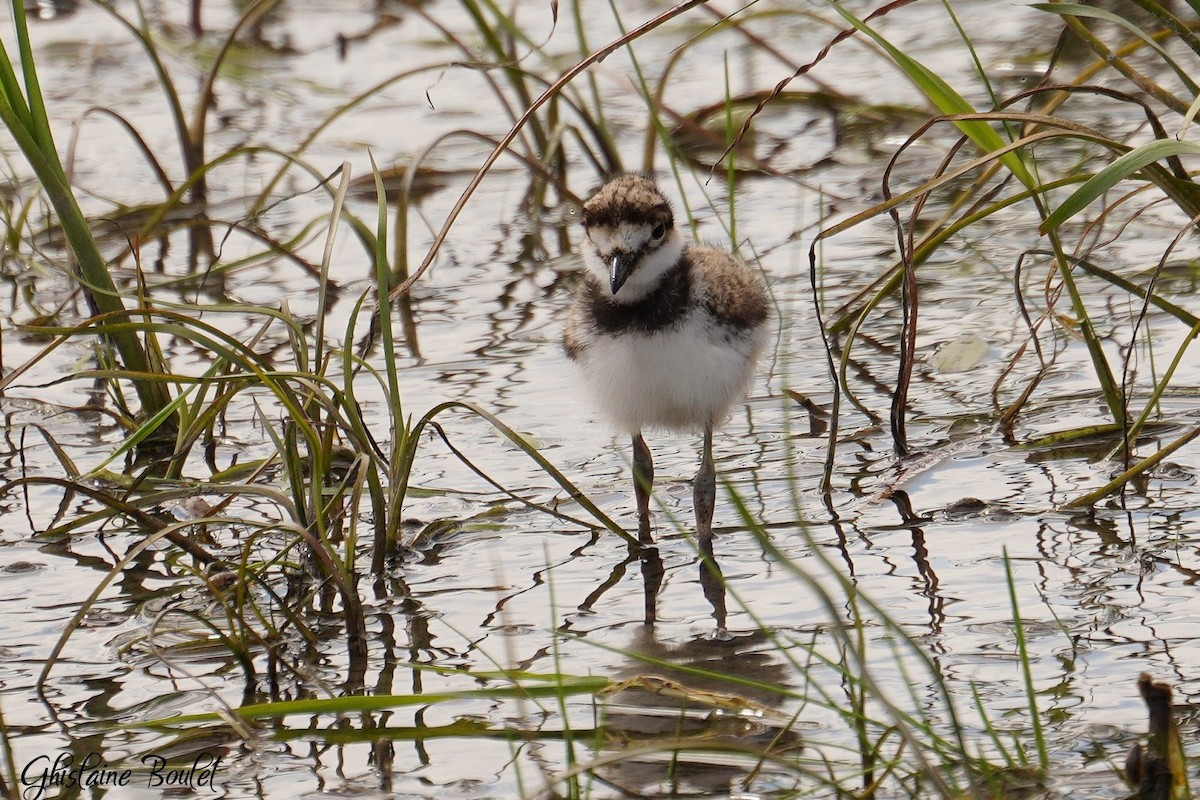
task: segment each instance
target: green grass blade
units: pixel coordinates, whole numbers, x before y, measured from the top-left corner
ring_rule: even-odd
[[[570,694],[595,694],[610,686],[609,678],[562,676],[561,680],[553,684],[529,686],[517,685],[403,695],[350,696],[263,703],[244,706],[235,710],[242,720],[277,718],[298,715],[341,714],[360,711],[376,711],[394,708],[474,699],[491,700],[510,698],[558,697]],[[209,712],[158,719],[135,723],[130,727],[160,727],[184,724],[220,722],[222,718],[219,713]]]
[[[29,130],[34,134],[43,153],[52,153],[54,149],[53,141],[50,137],[50,126],[36,70],[23,3],[14,0],[12,4],[14,25],[18,41],[18,50],[21,62],[29,113]],[[49,159],[58,165],[58,159]]]
[[[31,114],[13,67],[14,60],[10,57],[4,44],[0,41],[0,108],[7,111],[15,122],[15,127],[24,130],[32,127],[31,120]],[[10,129],[14,129],[14,123],[8,123],[6,119],[6,124]],[[19,1],[14,0],[14,9]]]
[[[1049,756],[1037,704],[1037,698],[1030,666],[1030,656],[1027,646],[1024,627],[1020,614],[1011,560],[1005,547],[1003,555],[1006,581],[1013,617],[1014,633],[1023,680],[1029,706],[1030,722],[1039,757],[1039,766],[1045,771],[1049,766]]]
[[[23,99],[6,52],[0,52],[6,62],[0,66],[0,91],[4,95],[0,105],[0,119],[10,131],[44,189],[61,225],[79,267],[80,283],[84,286],[98,313],[109,314],[107,326],[115,325],[127,311],[108,270],[108,265],[73,194],[55,147],[38,81],[23,8],[18,0],[13,5],[13,20],[19,44],[27,95]],[[127,369],[136,374],[152,373],[150,357],[135,333],[117,331],[110,328],[107,333]],[[135,379],[134,384],[145,413],[152,417],[171,404],[167,386],[161,382]],[[163,429],[174,428],[171,420]]]
[[[1126,153],[1103,169],[1087,181],[1048,215],[1038,228],[1042,234],[1055,230],[1063,223],[1081,211],[1122,180],[1126,179],[1141,169],[1161,159],[1184,154],[1200,154],[1200,144],[1168,139],[1150,142]]]
[[[1200,436],[1200,427],[1194,427],[1183,435],[1169,443],[1151,455],[1141,460],[1099,488],[1068,502],[1063,508],[1070,509],[1089,507],[1118,489],[1133,478],[1150,470],[1180,448],[1188,444]]]

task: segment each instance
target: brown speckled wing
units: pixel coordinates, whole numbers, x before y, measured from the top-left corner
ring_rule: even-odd
[[[585,350],[587,345],[580,334],[578,317],[573,307],[563,335],[563,349],[568,359],[572,361],[578,360]]]
[[[708,246],[694,246],[687,251],[701,277],[702,300],[709,311],[720,323],[735,329],[749,329],[759,326],[769,318],[770,308],[766,291],[757,275],[730,254],[717,248]]]

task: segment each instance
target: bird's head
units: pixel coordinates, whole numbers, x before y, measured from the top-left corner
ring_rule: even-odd
[[[591,274],[620,302],[634,302],[657,286],[663,274],[678,262],[684,246],[674,224],[673,214],[668,201],[650,178],[637,174],[620,176],[603,185],[582,207],[582,222],[586,235],[583,250],[585,264]]]

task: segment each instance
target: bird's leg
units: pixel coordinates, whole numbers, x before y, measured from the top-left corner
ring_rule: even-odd
[[[705,425],[700,468],[694,480],[693,496],[697,541],[700,556],[699,579],[705,597],[713,607],[713,617],[716,625],[712,638],[726,641],[729,637],[726,627],[727,612],[726,607],[725,586],[720,567],[716,559],[713,543],[712,520],[714,513],[716,491],[715,480],[715,468],[712,452],[712,424]]]
[[[644,544],[654,543],[650,525],[650,512],[649,507],[654,478],[652,455],[639,430],[633,437],[633,470],[638,517],[638,529],[639,541]]]
[[[704,429],[702,454],[700,467],[694,479],[693,493],[694,511],[696,522],[696,534],[702,544],[712,540],[712,520],[714,512],[716,491],[715,480],[715,470],[712,452],[712,424],[707,424]]]

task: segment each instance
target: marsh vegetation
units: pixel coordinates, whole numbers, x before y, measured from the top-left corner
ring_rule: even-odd
[[[1103,7],[1047,3],[998,9],[991,0],[873,3],[497,3],[487,0],[193,3],[14,3],[0,70],[3,250],[0,314],[0,614],[0,723],[3,791],[101,795],[52,785],[50,765],[100,758],[155,796],[155,758],[241,798],[347,793],[384,797],[1130,797],[1119,771],[1147,727],[1142,697],[1169,704],[1141,672],[1173,685],[1182,752],[1195,775],[1200,670],[1196,477],[1200,384],[1194,135],[1200,41],[1195,3],[1118,0]],[[578,204],[605,174],[653,171],[695,237],[721,243],[761,269],[776,308],[777,341],[751,394],[716,440],[720,492],[713,552],[700,552],[688,526],[695,442],[684,436],[656,443],[655,548],[638,547],[626,452],[579,397],[558,341],[575,269]],[[1158,796],[1189,797],[1182,774]]]

